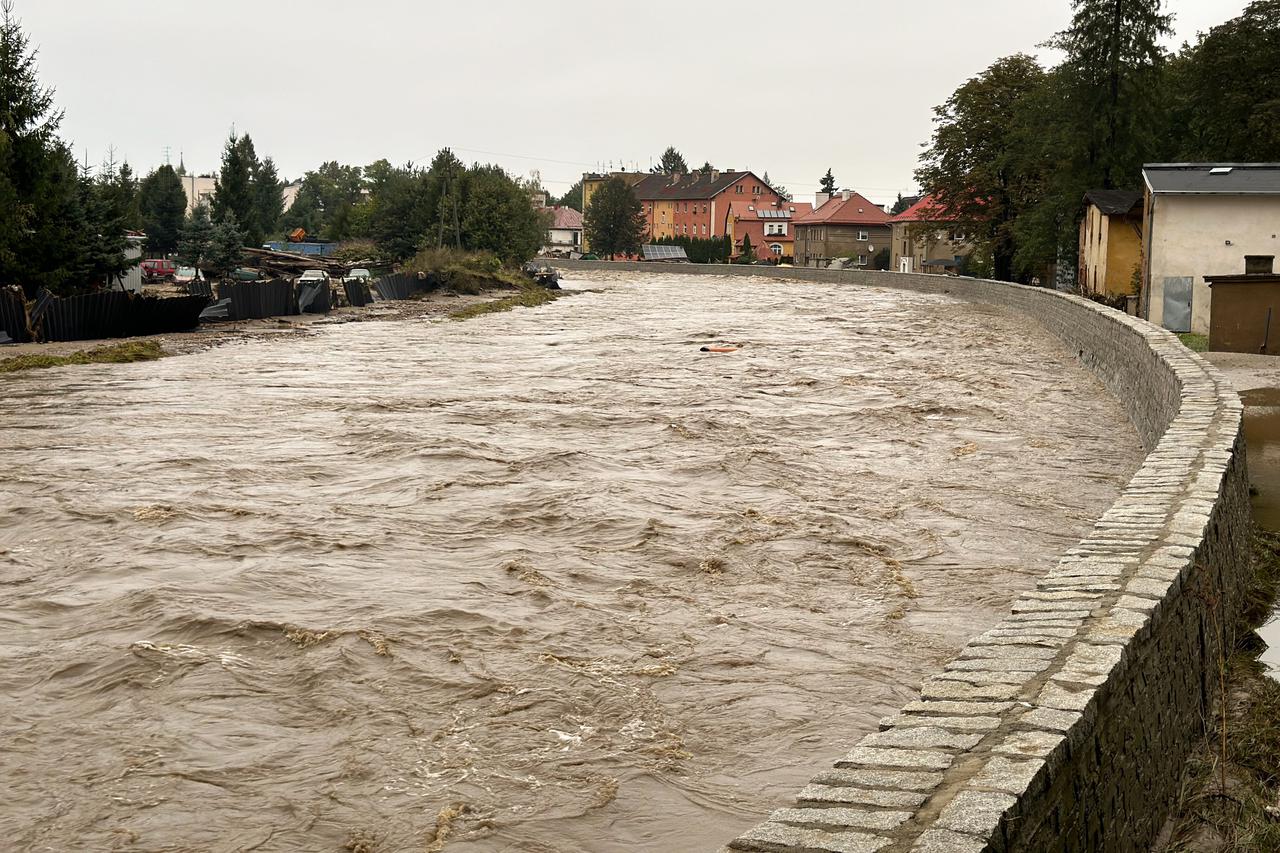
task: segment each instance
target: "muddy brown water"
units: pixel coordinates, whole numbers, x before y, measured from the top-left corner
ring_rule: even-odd
[[[1051,337],[1020,315],[944,297],[844,286],[708,278],[610,275],[567,284],[592,289],[543,307],[457,323],[416,320],[338,325],[312,337],[248,342],[152,363],[61,368],[0,377],[0,829],[10,850],[712,851],[790,799],[803,782],[917,692],[920,678],[995,619],[1109,506],[1142,455],[1116,401]],[[699,353],[709,343],[742,343],[734,354]]]

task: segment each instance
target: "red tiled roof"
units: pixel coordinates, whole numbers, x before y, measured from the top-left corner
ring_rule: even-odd
[[[896,223],[923,222],[942,222],[951,221],[954,217],[947,210],[936,203],[932,195],[925,195],[921,200],[893,218],[892,221]]]
[[[871,225],[888,225],[892,219],[881,208],[854,191],[847,200],[838,195],[807,215],[792,220],[797,224],[848,224]]]
[[[566,230],[583,229],[583,217],[582,213],[572,208],[564,206],[553,207],[553,218],[552,229]]]

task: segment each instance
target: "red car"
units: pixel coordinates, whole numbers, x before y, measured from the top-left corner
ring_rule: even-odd
[[[153,283],[163,281],[171,281],[176,273],[178,267],[174,261],[161,259],[148,259],[141,262],[141,271],[143,283]]]

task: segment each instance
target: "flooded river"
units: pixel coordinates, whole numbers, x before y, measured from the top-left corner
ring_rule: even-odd
[[[789,799],[803,782],[917,692],[920,678],[1003,611],[1112,502],[1142,452],[1117,403],[1048,335],[1017,314],[937,296],[843,286],[707,278],[614,276],[568,282],[583,291],[547,306],[456,323],[416,321],[334,324],[309,337],[250,342],[152,363],[71,367],[0,376],[0,827],[7,850],[552,852],[711,851]],[[700,353],[706,344],[742,344],[736,353]]]

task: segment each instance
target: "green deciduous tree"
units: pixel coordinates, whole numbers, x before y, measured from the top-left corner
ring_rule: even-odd
[[[584,232],[592,253],[611,257],[618,254],[634,254],[638,252],[647,231],[647,226],[641,204],[626,181],[616,175],[604,182],[594,194],[584,214]]]
[[[491,252],[506,262],[521,262],[534,256],[545,240],[548,225],[544,212],[534,209],[530,201],[529,187],[514,180],[498,166],[479,166],[471,170],[462,218],[465,249]]]
[[[555,202],[558,206],[569,207],[582,213],[583,207],[583,184],[580,179],[570,187],[568,191]]]
[[[684,157],[671,145],[662,155],[658,164],[651,169],[651,173],[672,175],[677,174],[688,174],[689,169]]]
[[[1280,162],[1280,0],[1253,0],[1239,16],[1209,30],[1192,45],[1186,45],[1171,66],[1167,86],[1171,91],[1170,134],[1175,140],[1168,148],[1167,159],[1181,161],[1255,162]]]
[[[153,254],[168,255],[177,251],[186,213],[187,197],[180,178],[172,166],[166,164],[155,170],[142,181],[139,190],[139,204],[144,230],[147,235],[147,250]]]
[[[995,278],[1012,280],[1014,269],[1014,222],[1038,196],[1040,174],[1027,162],[1022,133],[1026,101],[1044,83],[1045,72],[1032,57],[1022,54],[1001,59],[957,89],[947,102],[935,109],[935,129],[931,145],[924,153],[916,178],[949,214],[975,234],[976,241],[986,246],[993,258]]]

